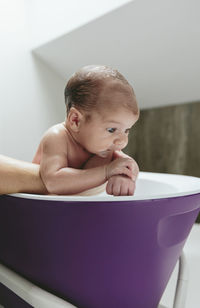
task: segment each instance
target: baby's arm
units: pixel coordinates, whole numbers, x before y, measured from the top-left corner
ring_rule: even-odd
[[[96,156],[91,157],[88,161],[84,166],[84,168],[90,168],[102,165],[106,163],[111,161],[113,159],[119,158],[119,157],[132,159],[133,163],[133,167],[132,171],[133,175],[133,177],[131,180],[129,177],[121,175],[115,175],[109,178],[107,185],[102,185],[96,188],[94,192],[92,191],[90,192],[94,194],[100,193],[106,189],[106,191],[108,194],[117,196],[122,195],[133,195],[135,190],[135,182],[138,175],[139,169],[137,163],[130,157],[121,151],[116,151],[110,156],[106,158],[103,158]]]
[[[67,154],[67,150],[63,146],[63,141],[59,140],[55,146],[55,139],[60,137],[53,134],[48,134],[43,141],[43,146],[40,164],[40,170],[41,176],[46,187],[49,193],[54,194],[76,194],[94,187],[96,187],[106,182],[112,175],[121,174],[127,175],[128,177],[132,177],[132,160],[125,158],[118,158],[111,162],[100,166],[95,167],[88,169],[77,169],[68,167]]]
[[[102,158],[96,155],[94,155],[88,159],[88,161],[83,165],[83,169],[95,168],[93,167],[95,167],[104,165],[110,162],[111,162],[112,158],[112,152],[111,155],[105,158]],[[94,188],[92,188],[83,192],[78,194],[78,195],[82,195],[87,196],[96,195],[102,193],[106,191],[106,184],[107,182],[104,183]]]
[[[139,168],[136,162],[133,158],[121,151],[115,151],[113,154],[113,159],[122,158],[126,158],[132,160],[132,180],[135,181],[136,181],[139,173]]]
[[[106,157],[101,157],[96,155],[92,155],[85,163],[83,166],[83,169],[88,169],[101,166],[111,162],[113,157],[113,153],[112,152]]]

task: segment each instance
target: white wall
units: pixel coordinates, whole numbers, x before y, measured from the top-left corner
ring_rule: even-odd
[[[36,48],[35,52],[48,66],[53,68],[61,76],[69,76],[78,68],[86,64],[107,64],[117,68],[122,72],[133,86],[141,108],[149,108],[176,104],[180,103],[200,101],[200,88],[199,84],[200,76],[200,20],[199,16],[200,8],[200,1],[194,0],[169,0],[165,1],[155,0],[136,0],[122,6],[68,33]]]
[[[51,71],[38,60],[33,57],[30,51],[31,39],[28,31],[27,24],[26,0],[0,0],[0,35],[1,39],[0,46],[0,111],[0,153],[13,157],[31,161],[42,134],[51,124],[64,120],[64,100],[63,96],[64,80]]]
[[[31,54],[31,50],[36,47],[64,34],[69,31],[103,14],[112,9],[131,1],[129,0],[103,0],[99,1],[87,0],[27,0],[0,0],[0,81],[0,153],[6,155],[17,158],[31,161],[42,134],[47,128],[53,124],[64,120],[65,115],[64,100],[63,92],[66,81],[37,58]]]
[[[89,0],[27,0],[27,10],[29,25],[29,31],[31,35],[32,39],[32,48],[35,48],[54,39],[66,34],[75,29],[105,14],[110,11],[119,7],[127,3],[135,1],[136,0],[103,0],[99,1]]]

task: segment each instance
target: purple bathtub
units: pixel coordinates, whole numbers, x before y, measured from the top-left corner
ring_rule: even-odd
[[[193,224],[200,210],[200,178],[175,175],[140,172],[135,197],[115,197],[104,194],[89,197],[77,196],[45,196],[25,194],[6,195],[0,196],[0,262],[35,284],[47,290],[79,308],[156,308],[159,302]]]

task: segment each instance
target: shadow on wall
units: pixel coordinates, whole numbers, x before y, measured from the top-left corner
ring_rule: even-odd
[[[199,119],[200,111],[200,102],[195,102],[193,103],[189,103],[157,108],[142,110],[140,116],[138,123],[134,126],[133,130],[130,134],[129,143],[125,150],[125,151],[137,161],[141,171],[171,173],[195,176],[200,177],[200,123]],[[200,221],[200,216],[198,220]]]

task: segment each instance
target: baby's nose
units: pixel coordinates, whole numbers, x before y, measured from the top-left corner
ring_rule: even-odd
[[[122,134],[118,135],[116,139],[114,141],[114,145],[120,148],[121,149],[122,149],[127,145],[128,141],[128,136],[125,134]]]

